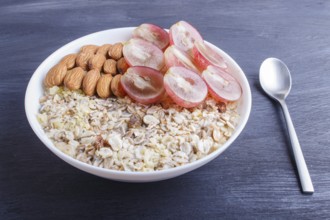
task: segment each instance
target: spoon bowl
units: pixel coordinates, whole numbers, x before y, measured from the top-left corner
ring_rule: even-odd
[[[292,81],[289,69],[288,68],[285,64],[285,63],[280,60],[276,58],[267,58],[262,64],[260,68],[260,73],[259,77],[260,83],[264,91],[271,97],[276,100],[284,100],[290,92],[292,84]]]
[[[303,192],[311,194],[315,191],[314,190],[313,186],[306,163],[300,146],[299,141],[292,122],[285,100],[291,89],[292,81],[289,69],[287,67],[281,60],[274,58],[267,58],[261,65],[259,74],[259,78],[261,86],[266,93],[272,98],[278,101],[282,108],[286,121],[291,143],[293,155],[294,155]]]

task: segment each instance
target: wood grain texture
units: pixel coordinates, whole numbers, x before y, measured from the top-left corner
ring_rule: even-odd
[[[213,0],[197,1],[158,0],[154,1],[79,1],[49,0],[43,1],[23,0],[17,1],[3,0],[0,4],[0,144],[0,219],[101,219],[309,219],[330,219],[330,65],[330,2],[325,0],[263,1],[217,1]],[[227,51],[241,66],[245,72],[251,85],[253,100],[252,113],[246,128],[241,135],[225,153],[204,167],[177,178],[160,182],[144,184],[119,183],[99,178],[80,171],[63,162],[45,148],[34,134],[25,117],[23,100],[26,86],[33,72],[44,59],[56,49],[77,38],[93,32],[117,27],[136,26],[144,22],[154,23],[167,28],[177,20],[185,20],[197,27],[205,39]],[[292,158],[283,119],[278,105],[265,97],[260,88],[258,78],[259,66],[264,59],[271,56],[279,58],[286,62],[292,72],[293,86],[287,102],[315,187],[315,195],[309,196],[301,194],[296,170]]]

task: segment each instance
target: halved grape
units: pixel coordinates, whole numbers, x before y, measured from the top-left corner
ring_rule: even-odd
[[[163,74],[155,69],[143,66],[135,66],[127,69],[126,73],[121,77],[121,84],[124,90],[130,98],[142,104],[150,104],[158,102],[164,95],[165,91],[163,84]]]
[[[126,61],[130,66],[144,66],[153,68],[157,70],[161,70],[163,67],[165,63],[164,62],[164,55],[162,51],[158,47],[151,43],[142,39],[134,38],[135,39],[131,39],[124,44],[123,50],[123,54]]]
[[[199,42],[204,40],[203,39],[199,33],[193,26],[188,23],[184,21],[180,21],[171,26],[171,27],[169,31],[170,44],[176,46],[183,51],[189,53],[187,54],[191,54],[195,42]]]
[[[164,53],[165,59],[165,63],[168,68],[172,67],[173,66],[181,66],[191,70],[195,72],[199,72],[199,71],[196,67],[192,61],[191,57],[186,53],[177,48],[174,44],[166,49]]]
[[[164,86],[167,93],[173,100],[174,102],[183,107],[188,108],[194,107],[200,104],[206,98],[208,90],[207,91],[207,86],[203,80],[200,75],[186,68],[182,67],[170,67],[164,77]]]
[[[169,36],[167,32],[162,28],[158,26],[153,24],[149,24],[145,23],[146,24],[142,24],[133,31],[132,36],[134,38],[139,38],[147,41],[154,44],[155,45],[162,50],[163,50],[168,46],[169,42]]]
[[[202,72],[202,76],[206,83],[209,89],[209,91],[212,96],[215,100],[224,102],[229,101],[235,101],[239,99],[242,93],[242,91],[240,85],[236,79],[233,76],[226,72],[222,69],[218,67],[212,66],[210,65]]]
[[[216,66],[220,68],[225,69],[227,68],[227,64],[221,55],[215,50],[214,49],[203,42],[195,42],[193,49],[193,55],[194,61],[197,66],[200,70],[203,70],[207,68],[207,66],[211,65]]]

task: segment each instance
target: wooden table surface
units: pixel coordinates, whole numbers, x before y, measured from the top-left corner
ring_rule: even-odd
[[[330,1],[287,0],[275,1],[214,1],[210,0],[200,1],[159,0],[153,1],[78,1],[50,0],[44,1],[2,0],[0,4],[0,190],[0,219],[118,219],[306,219],[330,219],[330,37]],[[222,155],[203,167],[180,177],[161,182],[137,184],[116,182],[90,175],[70,166],[58,158],[45,147],[30,128],[24,112],[24,97],[27,84],[34,71],[43,60],[56,49],[77,38],[97,31],[119,27],[136,26],[144,22],[154,23],[166,28],[180,20],[186,20],[195,26],[206,39],[226,51],[235,59],[245,72],[252,89],[253,105],[249,122],[241,135]],[[315,188],[314,195],[302,195],[284,121],[279,106],[264,95],[259,87],[258,72],[261,62],[268,57],[277,57],[286,62],[292,73],[293,85],[287,102]]]

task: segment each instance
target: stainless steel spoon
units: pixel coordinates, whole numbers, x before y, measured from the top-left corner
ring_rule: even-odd
[[[292,82],[290,72],[286,65],[280,60],[275,58],[267,58],[261,65],[259,74],[259,78],[261,86],[266,93],[272,98],[278,101],[282,108],[285,117],[290,138],[294,156],[296,163],[302,187],[303,193],[313,193],[314,189],[304,157],[293,125],[285,100],[291,89]]]

